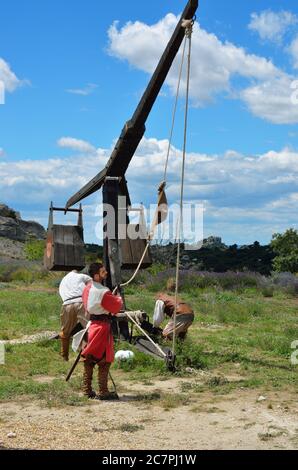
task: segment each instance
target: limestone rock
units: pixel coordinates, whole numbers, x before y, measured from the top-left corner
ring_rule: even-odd
[[[27,241],[29,239],[34,238],[40,240],[44,239],[46,234],[45,229],[38,223],[34,221],[26,221],[22,220],[20,214],[7,206],[3,204],[0,204],[0,237],[9,238],[7,239],[23,242]]]
[[[20,213],[15,211],[7,206],[8,205],[2,204],[0,202],[0,216],[2,217],[6,217],[14,219],[21,218],[20,215]]]

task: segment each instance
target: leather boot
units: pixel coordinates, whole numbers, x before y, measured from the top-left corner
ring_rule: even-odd
[[[84,362],[83,386],[83,391],[85,395],[89,398],[94,398],[96,397],[96,393],[92,390],[92,381],[93,375],[94,363],[86,359]]]
[[[61,337],[61,351],[60,353],[64,360],[67,361],[69,360],[69,352],[70,338],[67,338]]]
[[[97,398],[100,400],[118,400],[119,398],[116,392],[110,392],[108,389],[108,379],[109,371],[111,364],[109,363],[103,362],[105,363],[99,363],[98,366],[98,376],[99,394]]]
[[[103,396],[109,394],[108,385],[108,377],[110,365],[110,363],[103,362],[98,364],[98,380],[99,392],[99,396]]]

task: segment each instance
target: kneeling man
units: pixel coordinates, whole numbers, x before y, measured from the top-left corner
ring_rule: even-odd
[[[153,319],[153,326],[157,328],[162,323],[166,316],[171,318],[167,324],[163,329],[162,336],[167,339],[172,339],[174,330],[176,335],[180,339],[184,339],[186,336],[188,328],[190,327],[194,320],[194,313],[190,305],[184,302],[181,299],[177,298],[176,315],[176,324],[174,328],[174,319],[173,320],[175,309],[175,297],[163,293],[159,293],[156,298],[157,299],[154,312]]]

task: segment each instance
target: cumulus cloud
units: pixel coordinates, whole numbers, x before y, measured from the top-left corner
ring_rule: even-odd
[[[230,150],[220,155],[213,155],[194,153],[187,153],[185,189],[185,202],[204,202],[206,233],[212,232],[221,235],[234,230],[236,241],[241,226],[256,231],[251,234],[252,240],[257,239],[260,233],[268,233],[268,238],[274,232],[296,223],[298,188],[298,152],[288,148],[279,151],[271,150],[261,155],[246,155]],[[5,201],[23,213],[39,213],[39,220],[45,220],[50,200],[64,207],[65,202],[104,167],[112,149],[97,149],[95,153],[84,153],[66,158],[55,158],[45,161],[27,160],[15,162],[0,161],[1,189],[5,195]],[[143,202],[146,206],[156,203],[158,186],[162,178],[168,142],[164,140],[143,138],[127,173],[128,184],[133,204]],[[170,203],[177,203],[179,199],[182,150],[172,146],[169,164],[167,193]],[[99,193],[83,201],[89,208],[85,216],[85,226],[86,240],[95,240],[95,229],[99,219],[93,204],[102,200]],[[248,240],[243,228],[243,241]]]
[[[196,104],[201,105],[212,100],[214,95],[219,92],[230,90],[230,81],[233,75],[238,74],[250,78],[266,79],[279,72],[270,61],[253,55],[249,55],[241,48],[237,47],[230,43],[222,43],[216,36],[205,31],[196,23],[194,28],[193,41],[192,84],[192,97]],[[169,14],[155,25],[149,26],[140,22],[128,23],[119,29],[116,21],[108,30],[109,40],[109,50],[110,54],[127,61],[132,65],[151,74],[154,70],[161,55],[166,46],[178,20],[174,14]],[[174,63],[167,79],[168,84],[175,93],[177,85],[177,77],[181,55],[181,51]],[[181,87],[185,89],[185,81]]]
[[[270,10],[267,10],[260,13],[251,13],[251,20],[248,27],[251,30],[258,33],[258,34],[262,40],[267,40],[279,43],[281,42],[285,34],[290,27],[297,24],[298,20],[298,17],[290,11],[286,11],[274,12]]]
[[[94,153],[96,150],[96,148],[90,144],[90,143],[83,140],[78,139],[70,137],[61,137],[57,142],[58,146],[64,148],[69,148],[69,149],[85,153]]]
[[[273,77],[273,78],[247,88],[240,92],[240,96],[250,110],[253,114],[275,124],[294,124],[298,122],[298,105],[294,99],[293,84],[295,82],[294,78],[284,74],[279,77]]]
[[[0,58],[0,81],[4,82],[5,91],[9,92],[13,92],[14,91],[25,82],[20,80],[19,80],[13,71],[12,71],[10,66],[4,59]]]
[[[98,85],[90,83],[85,86],[87,87],[76,89],[68,89],[65,91],[71,94],[74,94],[83,96],[87,96],[92,94],[98,86]]]
[[[248,53],[244,49],[229,42],[223,42],[217,38],[215,34],[208,33],[196,23],[194,28],[193,39],[192,73],[190,94],[194,106],[203,106],[213,101],[217,95],[224,93],[226,97],[242,99],[253,114],[276,124],[298,123],[298,107],[291,104],[291,83],[294,79],[274,65],[269,59]],[[121,27],[116,21],[109,29],[109,53],[117,58],[128,61],[131,65],[148,73],[152,74],[165,47],[178,21],[178,17],[172,14],[168,14],[156,24],[149,26],[138,21],[134,23],[130,22]],[[176,92],[178,72],[181,55],[180,51],[167,78],[166,82],[173,94]],[[245,79],[247,84],[239,90],[234,87],[234,81],[238,76]],[[181,87],[182,91],[186,89],[185,77]]]

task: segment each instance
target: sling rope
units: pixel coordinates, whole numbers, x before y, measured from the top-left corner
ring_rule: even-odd
[[[185,106],[184,131],[183,154],[181,176],[180,210],[178,232],[179,233],[176,266],[175,293],[175,306],[173,320],[174,325],[173,332],[173,340],[172,349],[173,355],[175,355],[176,335],[176,327],[177,307],[179,287],[180,262],[181,240],[181,235],[183,235],[183,207],[184,193],[185,171],[186,152],[187,138],[188,120],[189,100],[190,80],[191,62],[191,45],[192,33],[194,21],[192,20],[184,20],[186,40],[188,39],[189,45],[188,51],[187,72],[186,97]]]
[[[172,118],[172,122],[169,140],[166,159],[164,174],[164,178],[163,179],[166,183],[167,179],[167,172],[168,168],[169,156],[171,148],[171,144],[172,142],[175,123],[177,108],[178,100],[180,91],[180,87],[181,81],[184,62],[186,46],[186,37],[185,37],[182,56],[179,73],[178,83],[173,112]]]

